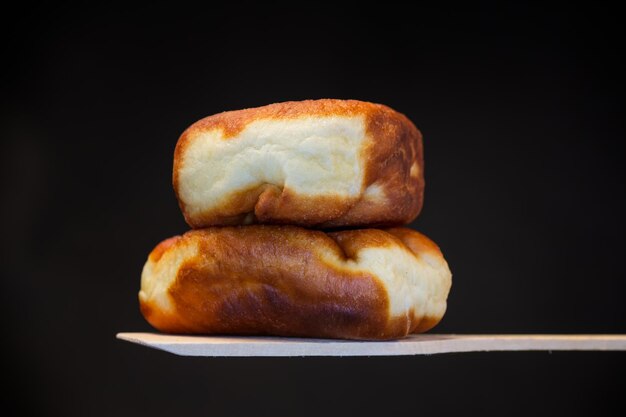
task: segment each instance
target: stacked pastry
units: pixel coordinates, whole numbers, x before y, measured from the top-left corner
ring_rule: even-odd
[[[174,154],[173,185],[184,217],[193,230],[161,242],[150,254],[143,270],[139,298],[141,310],[147,321],[160,331],[175,333],[266,335],[366,339],[397,338],[430,329],[442,319],[451,282],[451,273],[437,245],[420,233],[400,226],[411,222],[421,211],[424,189],[422,135],[408,118],[386,106],[355,100],[326,100],[281,103],[214,115],[194,123],[180,137]]]

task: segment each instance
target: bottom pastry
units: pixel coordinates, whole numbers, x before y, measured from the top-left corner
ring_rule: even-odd
[[[451,285],[451,273],[437,245],[420,233],[406,228],[367,229],[326,232],[291,226],[274,226],[252,225],[193,230],[162,242],[151,252],[143,270],[139,295],[141,312],[149,323],[160,331],[171,333],[259,335],[360,339],[391,339],[429,330],[440,321],[446,311],[446,301]]]

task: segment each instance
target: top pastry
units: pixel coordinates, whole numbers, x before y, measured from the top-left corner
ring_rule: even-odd
[[[194,228],[210,226],[262,223],[267,224],[290,224],[316,228],[389,226],[409,223],[418,215],[422,207],[424,187],[422,138],[420,132],[407,117],[384,105],[352,100],[323,99],[280,103],[261,107],[220,113],[203,119],[190,126],[178,140],[174,156],[173,185],[187,223]]]

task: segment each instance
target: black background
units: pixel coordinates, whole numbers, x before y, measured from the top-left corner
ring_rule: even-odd
[[[436,333],[625,333],[626,325],[624,266],[624,219],[623,20],[615,10],[560,5],[535,7],[504,5],[481,6],[473,2],[463,9],[447,4],[410,11],[384,2],[369,8],[354,3],[348,10],[313,4],[307,9],[236,6],[230,9],[157,6],[118,10],[91,7],[35,6],[2,16],[2,248],[2,373],[10,388],[2,393],[4,406],[45,415],[293,415],[438,414],[587,415],[623,405],[624,353],[563,352],[450,354],[430,357],[234,359],[183,358],[114,340],[117,331],[150,331],[138,311],[137,293],[141,268],[151,248],[162,239],[187,230],[170,186],[172,154],[178,135],[195,120],[217,112],[289,100],[330,97],[382,102],[408,115],[425,134],[427,188],[424,211],[413,225],[439,243],[454,273],[448,312]]]

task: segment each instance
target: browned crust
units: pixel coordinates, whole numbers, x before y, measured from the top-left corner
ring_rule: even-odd
[[[401,225],[409,223],[417,217],[423,205],[424,183],[424,169],[422,135],[412,122],[404,115],[384,105],[354,100],[322,99],[278,103],[256,108],[225,112],[204,118],[190,126],[180,137],[175,150],[173,172],[173,186],[182,211],[188,224],[194,228],[213,226],[242,224],[245,218],[256,223],[275,224],[294,224],[306,227],[324,228],[348,226],[364,227]],[[297,194],[291,190],[265,185],[240,192],[222,205],[219,210],[208,210],[192,216],[179,195],[179,170],[183,162],[183,155],[188,145],[199,133],[220,128],[226,138],[233,137],[253,121],[264,119],[293,119],[312,116],[362,116],[366,119],[367,133],[373,139],[361,157],[365,162],[364,189],[375,183],[384,190],[387,198],[384,204],[364,199],[350,200],[333,196],[313,198]],[[419,165],[419,175],[411,178],[410,171],[414,161]]]
[[[200,249],[197,256],[187,259],[178,270],[175,280],[168,291],[175,308],[170,312],[163,311],[156,305],[140,300],[140,309],[147,321],[160,331],[172,333],[225,334],[245,334],[363,339],[387,339],[403,337],[412,332],[426,331],[435,325],[442,317],[419,317],[412,311],[404,317],[390,317],[388,313],[389,298],[382,284],[375,276],[362,272],[347,271],[325,262],[323,254],[330,253],[342,259],[354,258],[361,248],[372,247],[401,246],[418,257],[426,253],[441,256],[439,249],[424,235],[408,229],[391,229],[387,231],[373,229],[344,231],[328,233],[289,226],[255,226],[211,228],[191,231],[165,245],[159,244],[149,259],[157,263],[163,251],[176,250],[178,245],[198,244]]]

